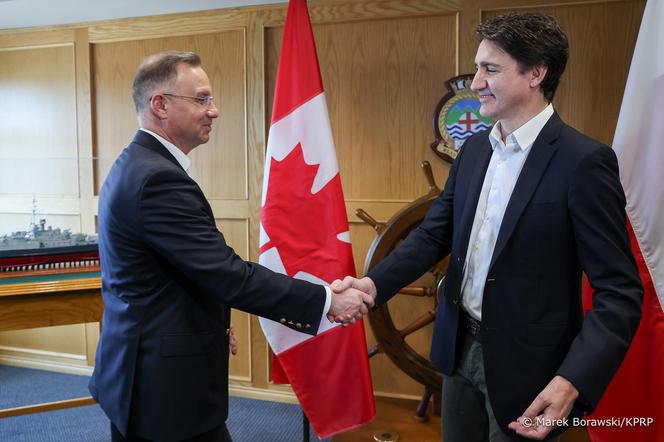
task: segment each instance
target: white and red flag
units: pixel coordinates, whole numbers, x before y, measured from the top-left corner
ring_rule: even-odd
[[[262,198],[259,263],[275,271],[316,283],[325,284],[355,273],[347,216],[332,134],[311,25],[305,0],[290,0],[281,50],[265,164]],[[290,383],[307,417],[318,436],[324,438],[362,425],[372,420],[376,414],[364,330],[362,321],[345,328],[323,319],[315,337],[260,317],[262,328],[275,355],[272,368],[272,381],[279,383]]]
[[[625,359],[594,412],[589,418],[599,419],[624,418],[622,428],[615,425],[589,426],[588,431],[594,442],[641,442],[664,441],[664,310],[664,164],[664,26],[664,0],[647,0],[625,90],[613,144],[619,162],[621,179],[627,199],[627,211],[632,248],[636,258],[644,288],[644,300],[640,325]],[[591,300],[585,295],[586,307]]]

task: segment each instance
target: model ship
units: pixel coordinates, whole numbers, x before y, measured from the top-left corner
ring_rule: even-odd
[[[6,235],[0,236],[0,272],[39,271],[75,269],[82,267],[99,266],[98,244],[96,235],[89,235],[81,233],[73,233],[68,229],[53,228],[46,225],[46,219],[40,219],[38,224],[34,222],[35,211],[33,208],[33,221],[27,231],[19,231]]]

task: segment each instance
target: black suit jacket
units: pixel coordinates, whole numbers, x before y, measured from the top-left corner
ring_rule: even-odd
[[[100,194],[98,219],[104,307],[103,324],[90,391],[120,432],[160,441],[181,440],[207,431],[224,423],[227,416],[228,339],[226,335],[231,307],[278,321],[310,324],[309,333],[317,331],[325,300],[325,288],[285,277],[256,264],[245,262],[226,243],[222,234],[217,229],[212,211],[201,190],[159,141],[140,130],[132,142],[121,154],[110,171]]]
[[[487,387],[496,419],[507,434],[515,434],[506,426],[520,415],[554,376],[560,374],[573,383],[581,393],[573,415],[593,409],[622,361],[639,322],[643,292],[626,231],[625,200],[614,151],[565,125],[555,112],[537,138],[520,174],[505,212],[488,273],[483,297],[481,329]],[[394,252],[368,273],[378,288],[378,302],[385,302],[401,287],[411,282],[445,256],[452,254],[436,319],[430,357],[443,373],[450,374],[455,368],[461,281],[470,234],[479,196],[492,152],[487,130],[468,139],[452,166],[445,188],[423,221]],[[581,271],[586,273],[594,290],[593,307],[584,319],[581,296]]]

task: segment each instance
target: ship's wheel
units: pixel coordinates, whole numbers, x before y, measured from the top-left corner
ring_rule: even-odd
[[[370,311],[368,317],[377,342],[369,351],[369,358],[383,352],[404,372],[425,387],[425,392],[413,418],[423,421],[428,419],[426,412],[431,395],[439,396],[442,385],[442,376],[428,358],[426,354],[422,354],[409,343],[408,337],[425,328],[434,322],[437,309],[439,292],[445,277],[448,261],[446,257],[410,286],[402,288],[391,301]],[[362,209],[355,210],[356,215],[375,229],[377,235],[370,247],[366,257],[364,269],[365,274],[399,245],[412,230],[419,225],[440,192],[435,182],[429,162],[423,161],[422,168],[429,185],[429,192],[408,205],[385,223],[379,223]],[[395,302],[396,297],[408,299],[409,309],[418,309],[415,313],[409,314],[410,320],[404,324],[394,320],[395,315],[391,314],[390,308],[399,302]],[[434,412],[439,412],[440,401],[436,400],[434,404]]]

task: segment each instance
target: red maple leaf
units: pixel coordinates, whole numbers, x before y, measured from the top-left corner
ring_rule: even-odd
[[[338,240],[337,234],[349,231],[339,173],[315,194],[310,191],[319,166],[305,164],[302,146],[298,144],[281,162],[272,158],[267,193],[261,223],[270,240],[261,247],[260,252],[276,247],[288,276],[292,276],[301,270],[330,283],[335,279],[354,274],[352,251],[350,243]]]

